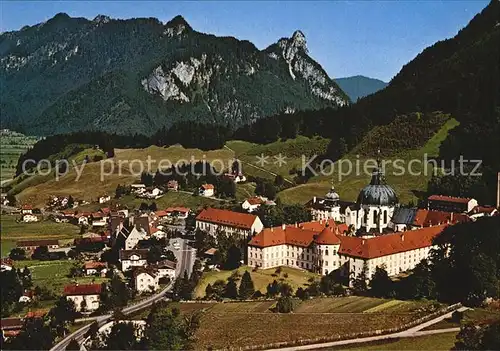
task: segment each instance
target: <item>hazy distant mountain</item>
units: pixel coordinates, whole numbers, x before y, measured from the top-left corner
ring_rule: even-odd
[[[378,79],[371,78],[360,75],[348,77],[335,79],[335,81],[340,87],[349,97],[353,102],[357,101],[358,99],[374,93],[386,87],[389,84],[385,82]]]
[[[59,14],[46,22],[0,35],[0,47],[1,121],[8,126],[21,126],[27,133],[50,134],[90,129],[114,132],[125,134],[136,133],[152,134],[159,128],[181,120],[190,120],[234,127],[277,113],[331,106],[336,107],[349,103],[349,99],[319,65],[308,54],[305,36],[299,31],[261,51],[248,41],[241,41],[231,37],[219,37],[195,31],[180,15],[165,24],[154,18],[140,18],[117,20],[101,15],[92,20],[71,17],[66,14]]]

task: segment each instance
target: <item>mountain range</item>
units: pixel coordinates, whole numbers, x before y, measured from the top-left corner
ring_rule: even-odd
[[[327,74],[320,65],[309,56],[305,35],[298,30],[289,38],[282,38],[262,51],[249,42],[197,32],[180,15],[165,24],[154,18],[139,18],[119,20],[100,15],[92,20],[76,18],[61,13],[45,22],[0,35],[0,82],[3,88],[0,117],[3,124],[31,134],[45,135],[83,130],[99,130],[124,134],[151,134],[178,121],[191,121],[228,126],[234,128],[277,113],[290,113],[297,110],[344,106],[350,103],[349,98]]]
[[[384,88],[389,84],[381,80],[367,77],[361,75],[351,76],[352,77],[338,78],[334,80],[339,86],[349,97],[351,101],[355,102],[359,99],[374,93]]]

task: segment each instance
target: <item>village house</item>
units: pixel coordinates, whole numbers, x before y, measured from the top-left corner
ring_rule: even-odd
[[[22,220],[24,223],[37,222],[39,221],[39,217],[38,216],[33,214],[27,213],[22,215]]]
[[[33,212],[34,209],[32,205],[31,205],[26,204],[21,207],[21,212],[23,215],[26,214],[33,214],[34,210]]]
[[[32,301],[34,297],[34,293],[32,290],[28,290],[24,292],[22,296],[20,296],[18,302],[21,303],[28,303]]]
[[[2,332],[2,336],[4,340],[6,340],[10,338],[15,337],[20,333],[23,327],[24,323],[24,318],[14,317],[10,318],[2,318],[0,322],[0,327]]]
[[[16,243],[16,247],[22,249],[27,253],[31,254],[35,251],[37,247],[43,246],[47,246],[49,250],[51,249],[55,249],[59,248],[59,244],[58,240],[52,239],[43,239],[41,240],[23,240],[19,241]]]
[[[87,275],[93,275],[100,274],[101,276],[105,276],[107,271],[107,262],[102,262],[90,261],[84,263],[84,268],[86,276]]]
[[[241,173],[237,174],[231,173],[225,173],[224,176],[229,179],[235,183],[245,182],[246,181],[246,177]]]
[[[210,184],[204,184],[200,186],[199,191],[199,195],[202,196],[206,197],[210,197],[214,196],[215,192],[215,190],[214,185]]]
[[[189,208],[183,207],[169,207],[164,210],[160,210],[155,212],[154,215],[155,219],[162,220],[170,218],[175,218],[184,219],[188,217],[190,210]]]
[[[63,294],[68,300],[72,301],[75,305],[76,311],[81,312],[91,312],[97,310],[99,307],[100,302],[101,284],[76,284],[65,286]]]
[[[145,184],[131,184],[130,187],[131,187],[131,191],[136,194],[139,194],[146,191],[146,187]]]
[[[475,207],[468,213],[469,218],[473,220],[475,220],[482,217],[489,217],[494,216],[499,214],[498,210],[495,208],[491,206],[479,206],[479,205]]]
[[[174,180],[169,180],[167,184],[167,189],[170,191],[178,191],[179,187],[178,181]]]
[[[0,272],[9,271],[11,271],[13,268],[14,264],[12,259],[8,258],[2,258],[0,261]]]
[[[174,281],[176,277],[176,262],[175,262],[168,260],[162,260],[150,266],[157,270],[158,277],[161,279],[162,278],[168,278],[170,282],[171,281]]]
[[[159,289],[159,278],[158,271],[154,268],[150,267],[144,268],[135,268],[133,273],[134,279],[134,286],[137,293],[153,292]]]
[[[108,202],[111,200],[111,196],[109,195],[103,195],[98,198],[98,202],[101,204]]]
[[[128,250],[134,249],[137,245],[140,240],[145,240],[148,236],[148,235],[144,229],[139,227],[134,227],[130,232],[128,236],[125,241],[125,249]]]
[[[137,267],[145,267],[147,264],[147,255],[150,250],[144,249],[136,249],[132,250],[120,250],[119,255],[119,260],[121,263],[121,270],[124,272],[132,268]]]
[[[242,237],[246,237],[258,233],[263,229],[263,225],[259,217],[255,215],[219,209],[209,208],[202,210],[196,218],[196,228],[205,231],[213,236],[218,232],[224,232],[228,235],[238,235]]]
[[[173,217],[181,219],[185,219],[188,217],[190,210],[189,208],[183,207],[170,207],[165,210],[167,214],[169,217]]]
[[[252,212],[254,211],[263,204],[265,203],[265,200],[263,198],[256,196],[255,196],[245,200],[242,204],[242,209],[246,210],[248,212]]]
[[[428,210],[437,210],[449,212],[464,213],[468,213],[474,209],[478,204],[477,200],[470,198],[465,198],[448,196],[438,195],[433,195],[428,197]]]

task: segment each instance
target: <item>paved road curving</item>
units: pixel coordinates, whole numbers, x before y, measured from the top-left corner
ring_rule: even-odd
[[[182,240],[182,250],[179,251],[176,276],[181,276],[185,269],[189,275],[192,269],[194,256],[192,253],[193,251],[188,249],[187,241]],[[173,285],[172,281],[167,287],[158,293],[134,305],[126,307],[121,311],[126,315],[131,314],[151,305],[155,302],[164,299],[167,292],[171,291]],[[81,343],[85,334],[91,325],[89,324],[68,335],[51,348],[51,351],[61,351],[65,350],[70,341],[74,339]],[[97,316],[93,318],[96,321],[101,325],[108,321],[112,315],[110,314],[104,314],[106,315]],[[180,238],[175,240],[181,240]]]

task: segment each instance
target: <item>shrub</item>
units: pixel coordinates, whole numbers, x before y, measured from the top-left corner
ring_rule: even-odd
[[[288,296],[283,296],[278,299],[278,300],[276,308],[277,312],[282,313],[289,313],[293,311],[293,303],[292,299]]]

